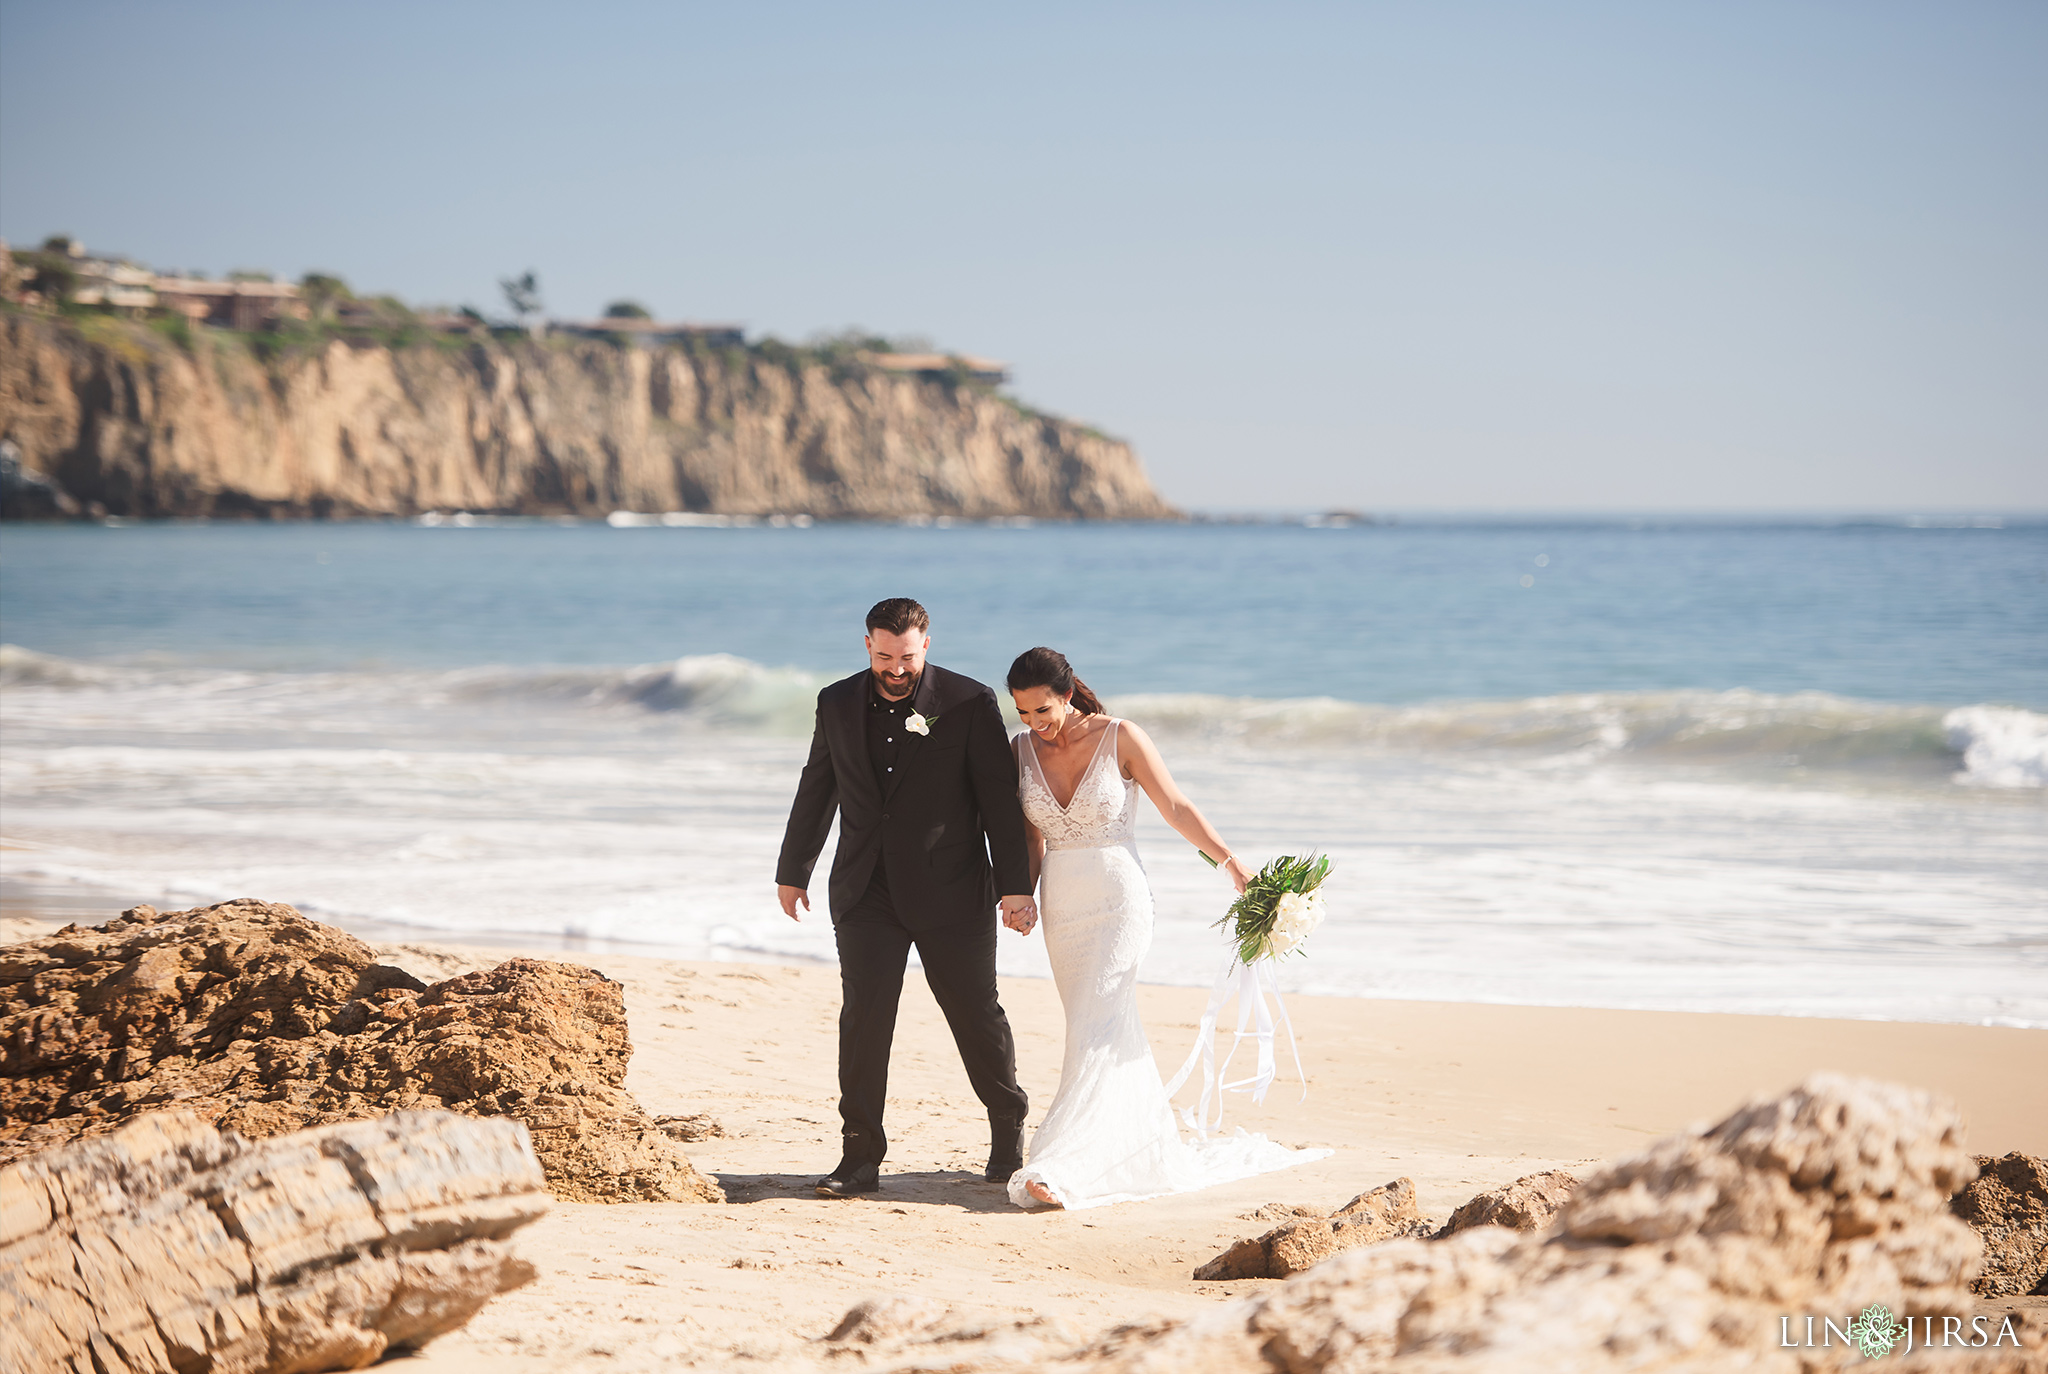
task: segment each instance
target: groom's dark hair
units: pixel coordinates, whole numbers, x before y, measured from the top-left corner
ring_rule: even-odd
[[[928,632],[929,618],[924,606],[909,598],[897,597],[878,602],[867,613],[865,625],[868,631],[884,630],[894,634],[908,634],[912,629]]]

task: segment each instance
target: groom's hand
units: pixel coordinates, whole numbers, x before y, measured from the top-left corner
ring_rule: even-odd
[[[796,909],[800,903],[807,912],[810,908],[807,889],[791,885],[777,885],[778,898],[783,911],[793,920],[800,921],[801,917]]]
[[[1002,922],[1005,926],[1022,935],[1029,935],[1039,920],[1034,898],[1028,895],[1006,896],[1001,899]]]

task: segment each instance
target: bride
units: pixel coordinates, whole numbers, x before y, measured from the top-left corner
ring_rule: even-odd
[[[1152,940],[1152,897],[1135,849],[1135,791],[1142,786],[1169,825],[1218,861],[1241,893],[1250,876],[1195,805],[1179,790],[1143,729],[1109,716],[1059,652],[1039,646],[1013,662],[1005,681],[1027,730],[1013,742],[1019,766],[1019,786],[1051,967],[1066,1015],[1066,1045],[1058,1093],[1031,1143],[1028,1164],[1009,1181],[1009,1196],[1018,1206],[1088,1207],[1193,1190],[1324,1157],[1327,1150],[1294,1151],[1247,1132],[1189,1143],[1181,1140],[1136,1005],[1137,969]],[[1029,913],[1005,920],[1028,936],[1038,917]]]

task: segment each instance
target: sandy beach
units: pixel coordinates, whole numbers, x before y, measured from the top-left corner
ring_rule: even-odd
[[[1195,1282],[1190,1273],[1235,1238],[1268,1229],[1249,1214],[1265,1203],[1333,1205],[1404,1174],[1416,1181],[1424,1214],[1440,1219],[1475,1192],[1545,1168],[1580,1170],[1824,1068],[1936,1088],[1962,1104],[1976,1153],[2048,1152],[2048,1032],[1963,1026],[1300,997],[1291,1001],[1309,1092],[1285,1077],[1262,1106],[1233,1094],[1226,1121],[1293,1145],[1332,1149],[1326,1160],[1195,1194],[1071,1213],[1022,1213],[981,1176],[986,1131],[934,1002],[915,974],[907,984],[891,1076],[891,1150],[881,1194],[848,1203],[817,1199],[809,1184],[836,1160],[834,1052],[838,976],[829,968],[575,956],[623,982],[635,1049],[628,1087],[657,1115],[709,1115],[724,1133],[687,1147],[696,1166],[719,1177],[730,1201],[710,1206],[560,1204],[518,1241],[541,1275],[417,1357],[418,1367],[456,1371],[715,1368],[803,1359],[859,1299],[908,1293],[1002,1320],[1055,1322],[1081,1334],[1150,1317],[1181,1317],[1254,1291],[1269,1281]],[[1020,1075],[1041,1115],[1058,1081],[1061,1011],[1049,981],[1007,980],[1002,993],[1018,1036]],[[1199,989],[1144,987],[1140,997],[1158,1060],[1170,1070],[1187,1051],[1205,998]],[[379,946],[381,954],[430,981],[522,951],[562,959],[561,952],[414,943]],[[9,917],[0,933],[12,941],[49,931],[42,914]]]
[[[892,1074],[892,1149],[881,1195],[843,1204],[814,1198],[808,1184],[836,1160],[834,1049],[837,973],[823,969],[611,959],[594,961],[625,983],[637,1050],[629,1085],[656,1114],[711,1114],[728,1134],[690,1147],[694,1163],[718,1176],[733,1200],[721,1207],[563,1205],[520,1242],[544,1275],[426,1353],[435,1367],[572,1369],[605,1350],[621,1368],[794,1355],[827,1333],[851,1304],[874,1293],[907,1292],[1014,1318],[1049,1317],[1084,1333],[1149,1316],[1176,1317],[1243,1294],[1261,1281],[1197,1284],[1189,1274],[1236,1237],[1267,1228],[1243,1215],[1270,1201],[1332,1205],[1402,1174],[1416,1179],[1424,1212],[1439,1218],[1477,1191],[1544,1168],[1580,1169],[1825,1067],[1938,1087],[1964,1104],[1978,1151],[2048,1153],[2048,1032],[1946,1026],[1300,998],[1291,1004],[1310,1085],[1306,1100],[1283,1082],[1261,1107],[1233,1095],[1226,1123],[1336,1153],[1317,1163],[1187,1196],[1078,1212],[1023,1214],[980,1177],[986,1131],[934,1002],[915,977],[907,985]],[[1003,996],[1019,1038],[1020,1074],[1041,1114],[1056,1087],[1061,1043],[1059,1002],[1049,981],[1009,980]],[[1204,1005],[1200,990],[1148,987],[1140,993],[1157,1058],[1171,1069],[1185,1053]],[[427,971],[428,948],[390,947],[394,960]]]
[[[836,1160],[836,970],[816,966],[707,962],[447,943],[381,943],[378,953],[430,982],[521,953],[594,965],[623,983],[635,1050],[628,1086],[655,1115],[709,1116],[721,1132],[686,1147],[694,1163],[726,1188],[724,1206],[558,1204],[517,1243],[541,1276],[414,1358],[419,1367],[457,1371],[760,1366],[810,1358],[847,1309],[866,1297],[910,1293],[1003,1322],[1052,1323],[1081,1335],[1148,1318],[1179,1318],[1253,1292],[1272,1281],[1196,1282],[1190,1273],[1236,1238],[1269,1228],[1253,1211],[1268,1203],[1332,1206],[1401,1175],[1415,1180],[1423,1213],[1438,1221],[1476,1192],[1546,1168],[1579,1171],[1824,1068],[1938,1089],[1963,1106],[1975,1153],[2048,1152],[2048,1031],[1908,1023],[1297,997],[1290,1002],[1309,1091],[1286,1074],[1262,1106],[1232,1094],[1225,1121],[1294,1146],[1331,1149],[1328,1159],[1199,1193],[1075,1212],[1021,1212],[981,1176],[986,1130],[936,1006],[915,971],[906,984],[891,1079],[891,1152],[879,1195],[840,1203],[815,1198],[809,1185]],[[1061,1053],[1061,1009],[1050,981],[1012,978],[1002,985],[1036,1122],[1054,1095]],[[1206,993],[1149,985],[1139,992],[1157,1060],[1170,1071],[1191,1045]],[[0,921],[0,940],[29,939],[53,930],[51,903],[17,901]],[[61,916],[92,923],[110,916],[82,905]],[[2041,1308],[2042,1298],[1990,1306]]]

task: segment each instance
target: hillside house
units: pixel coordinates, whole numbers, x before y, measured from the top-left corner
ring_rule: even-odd
[[[71,302],[78,305],[95,305],[138,310],[153,308],[159,302],[154,289],[155,276],[151,271],[123,260],[81,257],[74,259],[78,284],[70,294]]]
[[[189,278],[156,277],[153,288],[159,304],[194,321],[242,331],[256,331],[282,318],[305,319],[309,312],[297,286],[284,283],[260,281],[214,281]]]

